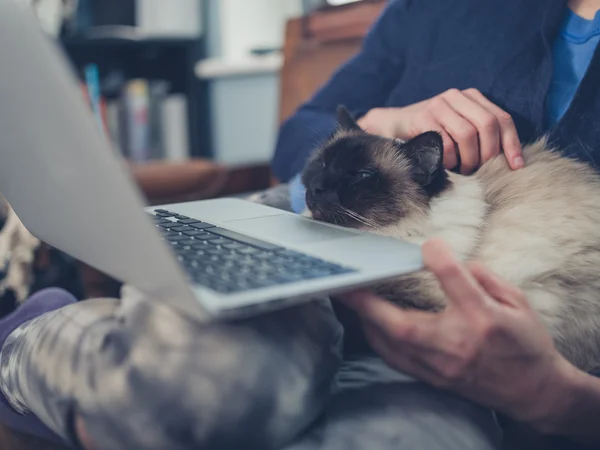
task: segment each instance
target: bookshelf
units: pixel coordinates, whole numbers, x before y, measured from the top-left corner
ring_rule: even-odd
[[[204,39],[200,37],[146,37],[138,35],[129,37],[104,35],[97,37],[63,37],[60,42],[78,73],[82,74],[85,67],[90,64],[96,64],[99,70],[103,96],[107,101],[116,100],[123,94],[124,87],[127,83],[137,79],[166,82],[170,94],[180,94],[186,99],[187,127],[186,138],[189,144],[189,157],[211,157],[207,91],[206,83],[196,77],[194,71],[195,65],[204,55]]]

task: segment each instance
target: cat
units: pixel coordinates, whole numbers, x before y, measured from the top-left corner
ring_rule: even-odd
[[[514,171],[510,169],[504,156],[500,155],[487,162],[472,176],[464,176],[443,169],[443,140],[437,132],[426,132],[406,142],[376,136],[364,132],[345,108],[338,110],[338,129],[331,139],[312,155],[302,175],[309,215],[318,220],[399,238],[420,244],[434,237],[446,240],[461,260],[479,260],[506,280],[522,290],[549,330],[560,352],[580,369],[590,372],[600,369],[600,175],[585,163],[564,157],[549,147],[545,138],[524,147],[525,168]],[[435,278],[427,271],[421,271],[392,280],[374,288],[377,293],[404,308],[440,311],[445,307],[445,298]]]

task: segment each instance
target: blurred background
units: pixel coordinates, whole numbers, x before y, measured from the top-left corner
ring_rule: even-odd
[[[287,21],[317,11],[358,2],[361,0],[23,0],[32,3],[45,30],[58,38],[80,75],[93,106],[98,109],[113,144],[131,161],[139,163],[152,160],[184,161],[191,157],[209,158],[216,162],[230,165],[265,164],[272,158],[279,121],[280,78]]]
[[[32,7],[42,27],[61,48],[77,74],[83,96],[112,146],[129,164],[133,178],[149,204],[157,205],[225,196],[246,196],[266,191],[287,194],[288,190],[273,177],[270,170],[280,124],[321,87],[340,66],[358,51],[366,34],[385,6],[387,0],[16,0]],[[0,242],[11,242],[24,247],[0,249],[0,317],[9,312],[30,294],[50,286],[66,288],[78,298],[118,296],[119,283],[42,242],[12,237],[16,230],[26,237],[27,233],[0,195]],[[18,253],[27,256],[23,281],[14,286],[6,286],[7,273],[20,264],[13,256]]]

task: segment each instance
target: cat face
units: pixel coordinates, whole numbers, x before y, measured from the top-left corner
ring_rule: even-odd
[[[405,143],[368,134],[361,129],[346,109],[342,107],[338,111],[339,129],[332,139],[314,154],[303,173],[303,182],[307,189],[306,197],[307,205],[315,219],[350,227],[381,227],[393,224],[415,212],[422,212],[427,209],[431,198],[444,190],[449,183],[443,165],[443,140],[437,132],[427,132]]]

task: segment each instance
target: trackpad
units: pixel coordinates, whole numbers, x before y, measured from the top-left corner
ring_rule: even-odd
[[[278,242],[294,245],[311,244],[340,239],[355,237],[358,233],[351,230],[341,230],[313,220],[301,216],[287,215],[274,216],[230,222],[227,226],[233,228],[242,233],[250,235],[254,237],[277,243]]]

